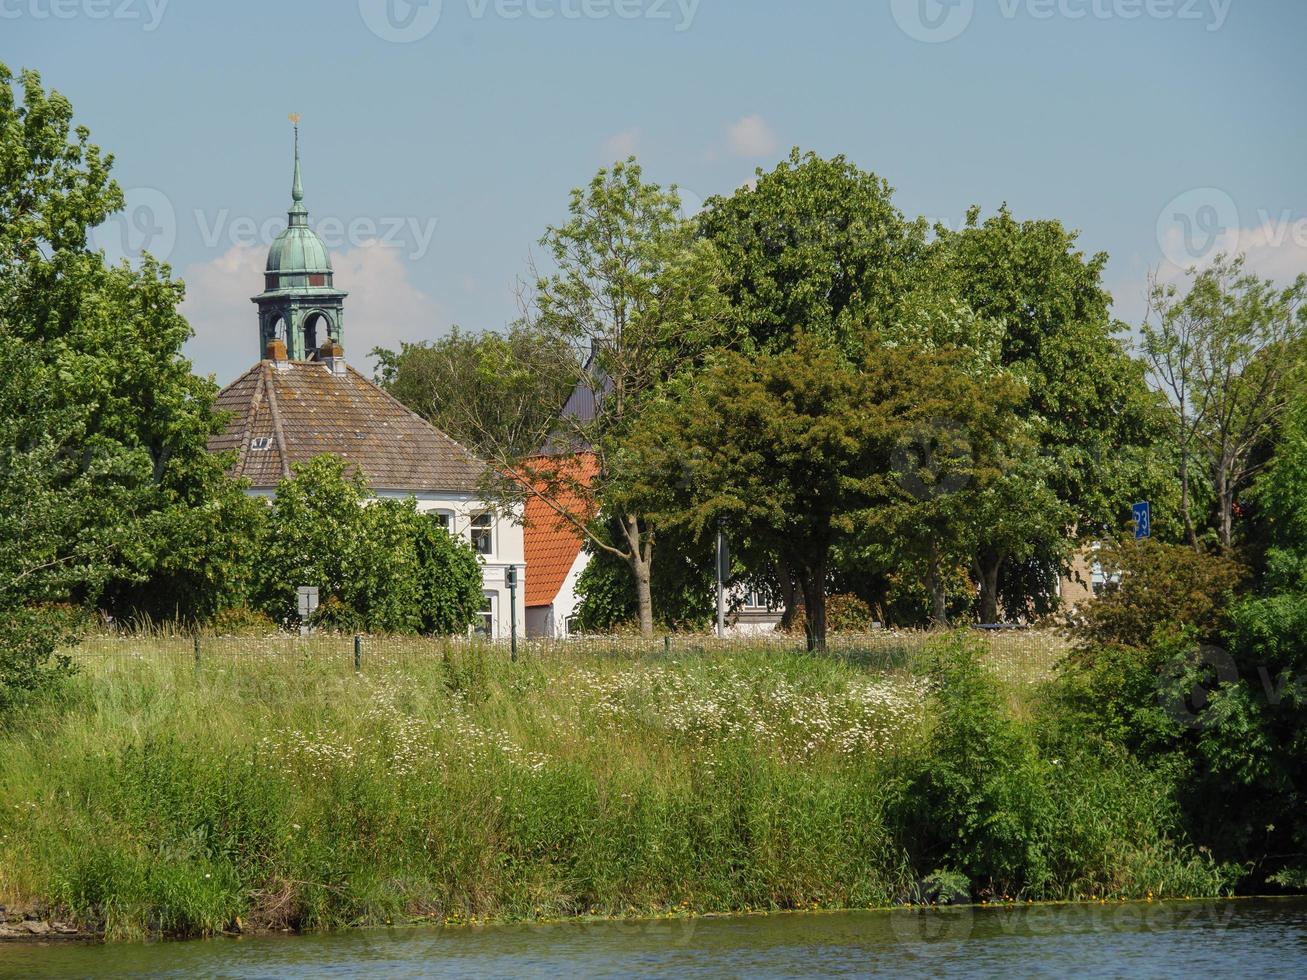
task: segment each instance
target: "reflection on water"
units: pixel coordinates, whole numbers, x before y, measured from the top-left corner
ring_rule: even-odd
[[[0,947],[0,974],[29,977],[132,976],[172,977],[471,976],[491,977],[663,975],[776,977],[845,974],[956,976],[999,973],[1042,977],[1307,976],[1307,900],[1246,901],[919,910],[445,929],[394,929],[325,936],[245,938],[145,945]]]

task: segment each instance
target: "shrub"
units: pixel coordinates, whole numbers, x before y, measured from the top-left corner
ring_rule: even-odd
[[[73,668],[68,654],[56,652],[76,642],[86,624],[86,614],[74,607],[58,605],[38,606],[0,609],[0,716],[56,687],[61,680],[73,672]]]
[[[267,636],[278,632],[277,623],[264,612],[243,605],[223,609],[213,616],[208,625],[208,630],[217,636],[238,637],[248,637]]]
[[[1229,624],[1228,611],[1233,595],[1247,575],[1244,566],[1224,557],[1196,552],[1192,548],[1146,540],[1113,542],[1100,549],[1098,559],[1110,581],[1099,597],[1081,609],[1071,627],[1083,650],[1110,643],[1141,648],[1147,646],[1158,631],[1173,635],[1188,627],[1199,642],[1214,642]]]
[[[1051,875],[1046,849],[1051,830],[1051,804],[1044,767],[1030,734],[1009,716],[998,683],[981,663],[981,648],[972,640],[958,634],[936,646],[931,671],[937,720],[924,753],[913,759],[896,809],[899,825],[914,857],[923,869],[945,868],[970,880],[981,896],[1041,895]]]
[[[827,631],[831,633],[865,633],[870,631],[874,620],[871,608],[858,596],[847,594],[827,596],[826,605]],[[806,627],[806,618],[801,601],[797,607],[789,631],[798,634],[804,634]]]
[[[273,501],[263,558],[258,569],[258,606],[282,624],[298,622],[297,586],[316,585],[323,599],[313,623],[327,629],[389,633],[460,633],[474,622],[483,601],[480,561],[467,543],[453,539],[432,516],[419,513],[414,500],[369,500],[370,492],[363,476],[346,477],[344,461],[327,455],[295,467],[295,476],[282,482]]]

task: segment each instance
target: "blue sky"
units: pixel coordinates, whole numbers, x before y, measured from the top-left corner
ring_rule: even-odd
[[[1296,0],[453,0],[318,0],[0,0],[0,61],[40,69],[46,84],[66,94],[98,143],[113,152],[133,209],[99,239],[111,254],[138,249],[144,236],[188,283],[195,367],[226,382],[258,356],[254,307],[267,240],[284,223],[290,185],[290,111],[301,112],[306,203],[335,254],[338,284],[347,289],[346,354],[359,361],[373,345],[436,337],[454,323],[469,329],[502,328],[517,312],[516,288],[545,225],[563,218],[568,191],[615,157],[635,151],[650,178],[684,187],[689,202],[731,191],[799,145],[825,155],[841,153],[890,180],[902,210],[957,224],[973,202],[990,211],[1007,200],[1019,217],[1056,217],[1080,231],[1085,249],[1111,253],[1107,279],[1123,319],[1138,320],[1149,269],[1177,276],[1176,266],[1234,245],[1267,275],[1283,279],[1307,268],[1307,5]]]

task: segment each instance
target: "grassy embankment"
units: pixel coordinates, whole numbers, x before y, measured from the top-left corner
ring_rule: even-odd
[[[416,919],[452,921],[891,905],[924,897],[920,880],[934,871],[967,872],[976,898],[995,882],[975,880],[975,867],[1002,870],[1009,890],[1042,898],[1210,894],[1223,887],[1219,872],[1171,841],[1176,816],[1166,781],[1121,758],[1062,759],[1040,743],[1037,683],[1058,650],[1051,640],[989,652],[1000,734],[974,734],[922,673],[922,643],[897,641],[820,658],[764,646],[702,644],[665,656],[621,650],[617,644],[529,649],[515,666],[502,650],[414,641],[371,645],[356,676],[348,640],[240,642],[241,655],[212,640],[198,669],[184,640],[115,641],[117,653],[88,644],[61,700],[33,708],[0,727],[0,902],[46,901],[117,938],[210,933],[232,928],[315,928]],[[1039,857],[989,861],[993,821],[1038,842]],[[949,785],[989,766],[995,779],[963,794],[980,800],[975,818],[953,814]],[[968,868],[942,844],[952,835],[967,842]],[[1023,760],[1015,769],[1003,757],[1013,744]],[[1038,814],[1027,814],[1027,790],[1041,801]]]

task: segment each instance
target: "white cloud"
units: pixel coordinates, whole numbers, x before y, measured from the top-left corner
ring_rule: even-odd
[[[374,346],[395,347],[402,341],[416,341],[442,333],[448,319],[438,303],[411,284],[402,250],[369,241],[331,256],[337,286],[349,293],[345,301],[343,345],[348,359],[365,372],[371,372],[372,360],[368,355]],[[249,298],[261,291],[267,247],[236,245],[212,261],[193,264],[186,269],[187,297],[181,308],[196,333],[185,349],[199,374],[214,373],[221,385],[230,381],[260,358],[257,313]]]
[[[604,142],[602,150],[605,160],[624,160],[628,157],[636,154],[641,134],[639,128],[630,128],[610,137]]]
[[[732,152],[741,157],[765,157],[774,153],[779,145],[778,138],[766,120],[761,115],[755,114],[744,117],[727,128],[726,141]]]
[[[336,284],[350,293],[345,301],[344,342],[346,356],[358,364],[371,360],[365,356],[374,347],[397,347],[401,341],[414,342],[435,337],[448,327],[448,315],[442,306],[410,283],[403,250],[371,242],[366,242],[345,252],[332,255]]]
[[[215,374],[220,384],[225,384],[260,358],[257,312],[250,298],[261,291],[267,247],[234,245],[229,250],[211,261],[193,264],[185,270],[182,277],[186,284],[186,298],[180,309],[196,332],[184,350],[199,374]]]

